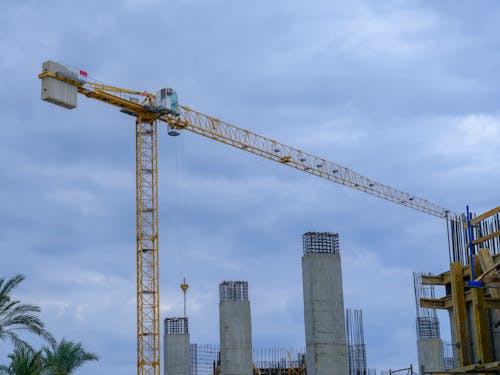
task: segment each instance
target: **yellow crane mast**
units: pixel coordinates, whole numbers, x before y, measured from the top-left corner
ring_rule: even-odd
[[[42,82],[42,99],[69,109],[76,108],[78,93],[117,107],[123,112],[136,118],[136,248],[137,270],[137,374],[142,375],[160,375],[160,341],[158,235],[158,178],[157,141],[158,121],[166,123],[169,129],[169,134],[175,136],[183,129],[248,152],[266,158],[331,181],[434,216],[446,219],[459,217],[459,215],[427,200],[370,179],[338,164],[291,147],[183,106],[178,105],[176,92],[171,89],[162,89],[154,94],[143,91],[130,90],[107,85],[89,80],[86,72],[73,70],[52,61],[48,61],[42,64],[42,73],[38,75]]]

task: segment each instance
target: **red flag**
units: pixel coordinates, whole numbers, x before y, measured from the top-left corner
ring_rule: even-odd
[[[146,91],[144,91],[140,94],[143,96],[147,96],[148,94],[148,92]]]
[[[88,73],[86,71],[80,70],[80,75],[87,77],[88,75]]]

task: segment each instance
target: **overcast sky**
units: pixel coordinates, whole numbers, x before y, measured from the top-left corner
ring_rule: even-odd
[[[0,109],[2,115],[0,145],[0,276],[27,275],[15,296],[41,306],[43,319],[55,337],[78,341],[101,357],[100,363],[85,365],[78,374],[113,374],[135,373],[135,171],[134,120],[112,107],[80,96],[77,110],[67,110],[41,101],[39,74],[42,62],[51,59],[85,71],[102,82],[132,89],[153,91],[163,87],[175,87],[182,104],[338,163],[371,178],[428,199],[458,213],[468,204],[479,213],[498,205],[499,159],[500,4],[496,1],[244,1],[236,0],[188,1],[0,1]],[[441,272],[449,268],[445,221],[314,177],[192,134],[171,138],[162,126],[159,137],[161,306],[162,317],[182,315],[181,277],[186,276],[189,284],[188,310],[192,343],[218,343],[218,284],[224,280],[249,280],[254,347],[304,345],[301,268],[302,234],[308,231],[328,231],[340,234],[345,306],[363,309],[369,368],[386,369],[416,365],[415,309],[412,286],[412,271]],[[0,342],[0,363],[6,363],[10,345]],[[187,197],[178,210],[177,196]],[[446,334],[449,320],[440,322]]]

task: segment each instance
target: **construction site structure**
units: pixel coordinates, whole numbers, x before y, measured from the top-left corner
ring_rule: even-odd
[[[250,303],[248,297],[248,282],[244,281],[224,281],[219,286],[219,294],[220,298],[219,302],[220,330],[220,369],[222,375],[252,375],[253,371],[252,356],[252,345],[251,322]]]
[[[306,366],[308,375],[348,375],[348,365],[346,331],[344,311],[341,264],[338,234],[323,232],[308,232],[303,235],[303,251],[302,264],[306,353]]]
[[[450,250],[450,270],[438,275],[422,275],[422,284],[435,286],[439,285],[445,287],[445,296],[441,298],[420,298],[420,304],[421,308],[442,309],[449,311],[452,341],[457,366],[449,371],[453,373],[475,373],[500,371],[500,331],[498,327],[500,320],[500,275],[498,271],[500,267],[500,257],[498,253],[500,241],[500,206],[477,216],[471,215],[453,223],[451,234],[453,245]]]
[[[131,90],[100,83],[89,78],[87,72],[79,69],[73,69],[53,61],[47,61],[42,64],[42,73],[38,76],[42,82],[41,99],[71,110],[76,107],[78,94],[115,106],[122,112],[135,118],[136,152],[136,216],[137,312],[137,375],[160,375],[160,369],[159,260],[158,203],[158,122],[167,123],[169,135],[176,136],[184,130],[194,133],[299,170],[372,195],[446,220],[455,218],[460,215],[427,200],[363,176],[346,167],[235,126],[187,107],[179,105],[176,92],[170,88],[162,88],[154,94],[145,91]]]
[[[420,299],[423,298],[435,299],[435,291],[433,285],[422,285],[422,273],[413,273],[414,286],[414,290],[416,309],[416,323],[417,345],[418,363],[419,373],[422,375],[429,372],[441,372],[445,370],[444,348],[440,333],[440,323],[438,318],[436,309],[420,307]]]
[[[164,375],[190,375],[190,340],[188,326],[188,319],[185,317],[174,317],[172,318],[166,318],[164,321],[165,328],[164,341]]]

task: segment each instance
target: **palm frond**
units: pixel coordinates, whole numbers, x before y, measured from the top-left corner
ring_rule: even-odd
[[[42,349],[44,356],[44,362],[47,373],[51,375],[69,375],[76,369],[80,367],[88,361],[96,361],[100,359],[96,354],[86,351],[81,343],[75,343],[62,339],[60,343]]]

